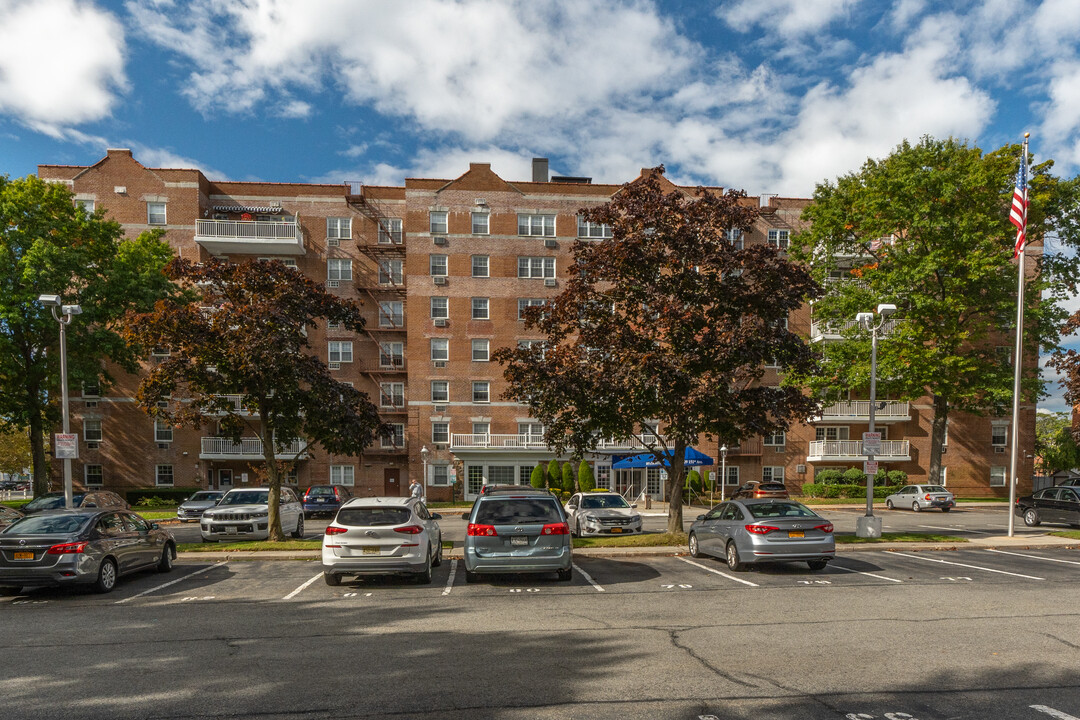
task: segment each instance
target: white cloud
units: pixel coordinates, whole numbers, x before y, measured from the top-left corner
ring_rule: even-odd
[[[924,11],[926,4],[926,0],[897,0],[895,3],[889,16],[889,21],[893,29],[897,31],[901,31],[907,29]]]
[[[722,4],[714,13],[736,31],[746,32],[758,26],[778,31],[781,36],[789,38],[818,32],[839,18],[847,16],[853,6],[857,5],[859,0],[735,0]]]
[[[0,112],[14,117],[21,123],[54,137],[63,137],[68,126],[101,119],[109,114],[119,93],[128,89],[124,68],[124,33],[121,24],[110,14],[82,0],[0,0]]]

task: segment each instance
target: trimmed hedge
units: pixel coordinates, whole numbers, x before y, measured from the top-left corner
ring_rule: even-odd
[[[801,493],[803,497],[814,498],[846,498],[857,499],[866,497],[866,488],[865,484],[804,483],[801,487]],[[874,486],[874,498],[881,499],[896,492],[903,486],[900,485]]]
[[[176,487],[172,488],[154,488],[126,491],[125,496],[126,501],[132,506],[139,506],[139,501],[145,498],[159,498],[168,502],[169,504],[178,505],[191,495],[203,489],[199,487]]]

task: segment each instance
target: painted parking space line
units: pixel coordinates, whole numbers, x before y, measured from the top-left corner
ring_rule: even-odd
[[[122,604],[173,585],[200,574],[228,564],[228,560],[200,569],[188,574],[183,577],[170,581],[158,586],[149,589],[127,598],[115,602],[115,604]]]
[[[1015,573],[987,567],[925,557],[913,554],[895,551],[890,551],[891,555],[901,556],[919,560],[962,567],[1027,579],[1038,580],[1044,580],[1045,578]]]
[[[982,534],[988,534],[992,531],[971,529],[960,526],[950,526],[917,525],[917,527],[929,529],[944,530],[952,532],[962,532]]]
[[[1053,558],[1001,550],[991,548],[987,548],[987,551],[995,553],[1035,559],[1066,564],[1076,565],[1080,565],[1080,561],[1076,561]]]
[[[596,582],[588,573],[583,570],[575,563],[571,566],[583,577],[599,592],[605,592],[605,589]]]
[[[845,572],[858,574],[867,576],[896,583],[902,583],[902,581],[898,579],[863,571],[856,570],[839,565],[838,565],[834,559],[830,564],[830,568]]]
[[[455,578],[458,561],[457,559],[453,559],[450,564],[449,576],[445,586],[442,592],[443,597],[447,595],[451,592]]]
[[[739,578],[706,566],[697,562],[688,559],[678,555],[676,559],[704,570],[752,587],[759,587],[759,585],[755,583]]]
[[[1074,716],[1052,708],[1042,705],[1031,705],[1030,708],[1037,711],[1051,716],[1060,720],[1080,720],[1080,719]]]
[[[323,576],[323,572],[321,572],[305,582],[284,597],[283,600],[290,600],[308,587],[317,580]]]

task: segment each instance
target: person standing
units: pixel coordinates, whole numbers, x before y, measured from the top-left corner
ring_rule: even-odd
[[[414,478],[410,481],[410,493],[411,497],[419,499],[423,499],[424,495],[423,488],[421,484]]]

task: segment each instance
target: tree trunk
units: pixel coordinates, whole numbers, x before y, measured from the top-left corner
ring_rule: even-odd
[[[667,533],[683,533],[683,513],[681,505],[684,479],[684,467],[686,443],[676,439],[672,451],[671,465],[668,476],[668,514]]]
[[[945,438],[949,408],[947,399],[939,395],[935,395],[933,399],[934,414],[932,422],[930,457],[927,482],[931,484],[940,484],[942,454]]]
[[[280,477],[275,455],[274,438],[273,428],[268,421],[265,413],[260,412],[263,455],[266,465],[269,489],[268,498],[268,525],[269,533],[268,540],[275,542],[285,541],[285,535],[281,526],[280,509]]]
[[[45,440],[43,432],[43,420],[41,414],[31,412],[28,432],[32,456],[32,468],[33,476],[32,493],[35,498],[49,491],[51,471],[45,452]]]

